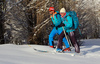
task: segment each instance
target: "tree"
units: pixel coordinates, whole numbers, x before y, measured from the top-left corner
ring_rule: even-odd
[[[55,10],[58,11],[63,7],[67,8],[66,9],[66,11],[76,11],[79,16],[79,21],[81,25],[80,28],[82,32],[83,38],[97,38],[99,33],[99,21],[97,17],[99,17],[99,15],[98,13],[93,10],[95,10],[97,6],[89,6],[92,2],[92,4],[96,4],[93,2],[95,2],[94,0],[90,1],[90,0],[87,2],[84,1],[86,0],[62,0],[64,1],[60,0],[2,0],[0,2],[2,2],[3,1],[4,5],[1,5],[0,3],[0,15],[1,13],[0,18],[3,18],[1,19],[3,20],[0,19],[0,21],[2,21],[0,24],[0,29],[2,29],[2,31],[0,31],[0,42],[1,40],[3,41],[4,39],[4,43],[8,43],[21,44],[25,43],[36,44],[43,44],[47,45],[48,43],[48,36],[50,33],[52,29],[52,27],[50,27],[50,25],[52,22],[49,18],[49,10],[48,12],[49,7],[53,6],[54,8],[55,6]],[[80,37],[79,33],[76,34],[79,39]],[[78,32],[80,31],[76,30],[76,32]],[[54,38],[57,39],[57,36]],[[3,12],[1,11],[2,9],[3,11]]]
[[[9,43],[20,44],[27,42],[28,32],[28,27],[27,29],[28,26],[26,16],[24,10],[24,8],[25,2],[23,6],[23,3],[25,1],[11,0],[7,0],[5,1],[6,3],[6,10],[5,15],[4,30],[5,30],[4,35],[5,43]]]
[[[0,44],[3,44],[4,42],[3,29],[3,23],[4,19],[3,21],[4,13],[3,15],[4,7],[4,0],[0,0]]]

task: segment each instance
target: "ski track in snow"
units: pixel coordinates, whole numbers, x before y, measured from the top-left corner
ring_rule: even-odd
[[[81,53],[79,54],[74,55],[76,56],[71,56],[71,53],[54,53],[54,49],[53,49],[48,46],[38,45],[20,45],[8,44],[0,45],[0,64],[60,64],[64,63],[69,64],[67,63],[74,64],[93,64],[97,63],[99,64],[100,62],[100,39],[90,39],[88,40],[82,40],[86,43],[82,44],[84,45],[80,47]],[[38,50],[42,50],[53,51],[49,53],[38,52],[33,49],[33,48],[40,49]]]

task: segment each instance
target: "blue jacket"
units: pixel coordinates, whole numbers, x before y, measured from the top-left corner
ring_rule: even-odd
[[[67,11],[66,14],[64,17],[61,17],[62,21],[62,23],[66,24],[65,25],[64,28],[66,32],[71,32],[76,30],[74,29],[72,29],[73,24],[72,19],[71,15],[70,17],[68,12]]]
[[[53,24],[55,25],[54,29],[55,28],[60,25],[62,21],[61,20],[61,16],[58,11],[56,11],[53,16],[54,17],[50,16],[50,19],[51,17]],[[59,30],[61,27],[58,28],[58,29]]]

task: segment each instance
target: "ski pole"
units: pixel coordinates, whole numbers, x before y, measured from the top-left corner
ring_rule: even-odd
[[[67,38],[68,44],[72,46],[72,44],[69,38],[67,37],[64,27],[63,28],[63,29],[65,36],[66,40]]]

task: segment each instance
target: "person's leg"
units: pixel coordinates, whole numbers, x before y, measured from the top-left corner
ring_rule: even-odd
[[[75,52],[80,53],[80,49],[78,44],[75,38],[74,32],[70,32],[70,36],[69,34],[72,44],[73,44],[75,48]]]
[[[57,31],[54,27],[53,29],[49,35],[49,44],[50,46],[54,46],[53,39],[53,38],[57,32]]]
[[[57,48],[58,48],[62,49],[62,45],[64,43],[62,42],[64,35],[65,37],[63,30],[62,32],[59,36],[58,39],[58,43]]]
[[[68,48],[70,47],[67,40],[66,40],[65,36],[64,31],[60,30],[58,32],[59,35],[58,40],[58,44],[59,42],[63,41],[67,49]],[[69,34],[67,33],[66,33],[67,35]],[[60,44],[61,44],[62,43],[60,43]]]
[[[66,38],[64,36],[63,41],[65,45],[67,49],[68,48],[70,47],[68,42]]]

